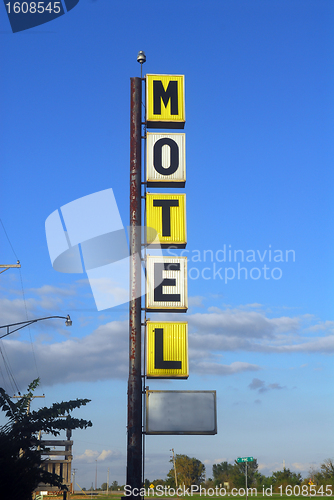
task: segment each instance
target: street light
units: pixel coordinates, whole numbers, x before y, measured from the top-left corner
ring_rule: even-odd
[[[139,51],[137,56],[137,60],[141,65],[146,62],[146,56],[144,51]]]
[[[145,64],[146,60],[146,56],[144,51],[139,51],[137,57],[137,62],[140,63],[141,67],[141,79],[142,77],[142,66],[144,62]]]
[[[58,318],[59,319],[65,319],[65,325],[68,326],[72,326],[72,321],[69,314],[65,317],[61,316],[48,316],[50,317],[39,318],[22,322],[0,326],[0,330],[2,328],[7,328],[7,333],[4,335],[0,336],[0,340],[1,339],[23,328],[39,321],[50,319]],[[9,331],[9,328],[18,325],[23,325],[16,328],[13,330]]]

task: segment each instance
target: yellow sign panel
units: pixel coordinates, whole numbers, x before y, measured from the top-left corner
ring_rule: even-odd
[[[153,194],[147,193],[146,198],[146,215],[147,237],[147,243],[157,247],[167,248],[173,245],[177,248],[185,248],[187,242],[186,237],[186,194]]]
[[[147,113],[146,120],[148,128],[184,128],[185,120],[184,75],[146,75],[146,105]]]
[[[147,378],[188,378],[189,374],[188,365],[188,324],[185,322],[180,323],[168,322],[147,322],[146,331],[147,346],[146,367]]]

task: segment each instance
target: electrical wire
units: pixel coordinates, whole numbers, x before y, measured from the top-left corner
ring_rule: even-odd
[[[24,289],[23,284],[21,269],[20,267],[19,270],[20,279],[22,294],[25,310],[25,315],[28,322],[29,320],[27,306]],[[33,342],[31,334],[30,325],[28,327],[29,332],[30,342],[32,353],[36,370],[37,376],[40,379],[35,353]],[[0,219],[1,224],[8,241],[10,246],[17,261],[19,262],[19,260],[16,253],[10,240],[7,232],[3,223],[2,219]],[[14,381],[15,385],[17,387],[18,393],[19,391],[18,386],[14,378],[14,376],[12,372],[11,371],[11,376]],[[7,366],[6,370],[8,374]],[[1,355],[3,356],[2,353],[1,351]]]
[[[30,324],[28,327],[30,342],[33,357],[37,375],[41,382],[41,380],[38,369],[34,347],[34,346],[31,333]],[[26,317],[26,320],[29,321],[28,313],[25,295],[23,284],[21,269],[19,268],[20,279],[21,283],[21,287],[24,304]],[[42,388],[42,383],[40,382],[41,390]]]
[[[0,363],[0,372],[3,382],[3,387],[6,391],[8,394],[7,385],[7,384],[2,368]]]
[[[9,363],[9,360],[4,347],[4,344],[0,343],[0,353],[3,360],[5,369],[7,373],[8,379],[14,393],[15,393],[15,386],[17,391],[17,392],[21,393],[20,392]],[[4,225],[2,219],[0,219],[1,224],[9,244],[17,261],[18,262],[20,261],[19,260],[11,242],[8,235]],[[1,369],[1,373],[4,380],[5,382],[4,376],[2,371]],[[7,362],[5,357],[5,356],[7,357]]]
[[[17,261],[19,260],[17,256],[11,243],[5,228],[3,223],[1,218],[0,220],[1,224],[3,228],[4,232],[6,236],[10,246]]]
[[[16,382],[8,360],[7,362],[4,353],[8,359],[8,357],[7,354],[5,352],[4,346],[1,347],[1,344],[0,346],[0,353],[3,360],[4,364],[7,374],[10,384],[12,387],[14,393],[17,391],[19,394],[20,392],[18,386]],[[16,387],[16,391],[15,390]]]

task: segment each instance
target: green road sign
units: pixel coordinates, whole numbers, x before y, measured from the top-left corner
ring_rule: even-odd
[[[244,462],[252,462],[254,460],[253,457],[243,457],[241,458],[237,458],[237,462],[239,463]]]

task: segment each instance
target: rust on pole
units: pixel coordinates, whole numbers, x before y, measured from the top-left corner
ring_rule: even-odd
[[[131,487],[131,491],[135,488],[141,489],[142,457],[142,392],[141,369],[141,249],[141,118],[142,80],[138,76],[130,79],[131,83],[130,149],[130,278],[129,338],[129,367],[128,390],[128,413],[127,436],[127,485]],[[138,499],[138,495],[131,495],[130,497]]]

